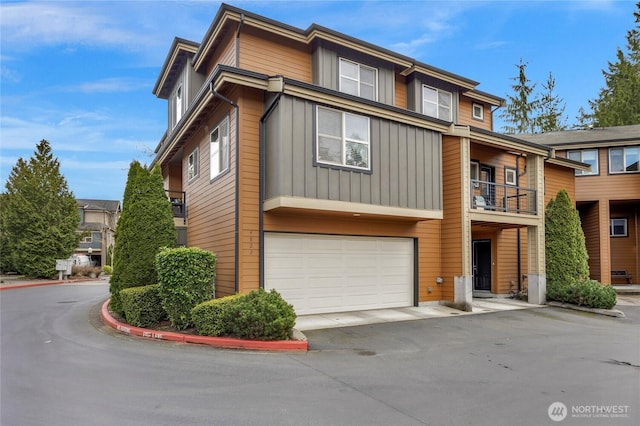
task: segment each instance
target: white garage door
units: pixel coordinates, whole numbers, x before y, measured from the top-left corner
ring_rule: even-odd
[[[413,306],[413,283],[414,255],[413,240],[408,238],[386,238],[270,233],[265,233],[265,290],[275,289],[295,308],[297,315]]]

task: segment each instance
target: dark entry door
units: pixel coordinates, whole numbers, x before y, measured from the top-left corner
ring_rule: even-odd
[[[477,240],[473,242],[473,288],[477,291],[491,291],[491,240]]]

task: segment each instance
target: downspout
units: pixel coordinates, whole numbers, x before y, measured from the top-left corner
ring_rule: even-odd
[[[210,90],[214,97],[218,98],[232,106],[235,110],[236,125],[235,138],[236,153],[235,176],[236,185],[234,221],[235,221],[234,238],[235,242],[234,245],[235,257],[234,264],[235,262],[234,287],[235,293],[238,293],[239,289],[238,277],[239,271],[239,199],[238,193],[240,172],[239,174],[239,154],[240,150],[239,141],[239,130],[240,126],[239,119],[239,106],[234,102],[228,98],[217,92],[213,86],[213,82],[209,82],[209,86]]]
[[[240,67],[239,61],[240,59],[239,49],[240,45],[239,46],[240,33],[244,23],[244,13],[241,13],[240,17],[240,21],[236,32],[236,38],[235,45],[236,67]]]
[[[274,109],[282,96],[284,91],[284,80],[282,80],[282,85],[280,90],[265,110],[259,121],[259,181],[259,287],[264,288],[264,205],[266,189],[266,137],[264,129],[265,121]]]
[[[519,226],[517,229],[517,291],[519,295],[522,288],[522,275],[521,252],[521,229]],[[520,170],[519,165],[522,154],[519,154],[516,158],[517,181],[516,184],[519,188],[520,178],[526,174],[526,166],[524,171],[521,175],[519,171]],[[520,200],[519,196],[516,198],[518,213],[520,208]]]

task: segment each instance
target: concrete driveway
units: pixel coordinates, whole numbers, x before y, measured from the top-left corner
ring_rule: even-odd
[[[553,424],[582,425],[637,425],[640,417],[640,307],[624,305],[625,318],[614,318],[551,307],[307,331],[311,349],[307,354],[245,352],[139,339],[125,336],[103,326],[98,319],[99,304],[108,297],[108,285],[100,282],[9,290],[0,293],[1,330],[0,423],[4,425],[423,425],[536,425]]]

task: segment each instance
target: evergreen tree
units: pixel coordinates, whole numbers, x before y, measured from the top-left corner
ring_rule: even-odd
[[[43,139],[37,146],[33,157],[26,161],[20,157],[12,170],[5,185],[6,191],[1,198],[2,203],[0,215],[0,255],[3,270],[12,270],[25,275],[48,278],[56,274],[56,259],[67,259],[78,246],[80,235],[76,232],[80,221],[79,211],[75,197],[69,189],[65,178],[61,175],[59,161],[53,157],[50,143]]]
[[[552,295],[560,289],[565,288],[577,282],[589,279],[588,255],[586,249],[585,239],[578,212],[573,205],[566,190],[560,190],[555,199],[550,200],[546,208],[545,215],[546,280],[548,293]]]
[[[538,114],[535,120],[535,131],[544,132],[558,131],[566,129],[566,121],[564,117],[565,105],[563,100],[554,93],[555,85],[555,79],[550,71],[546,84],[542,84],[544,91],[540,95],[538,103]]]
[[[114,269],[110,281],[111,301],[110,306],[115,312],[122,313],[122,305],[119,294],[122,289],[148,285],[157,283],[157,273],[155,265],[155,256],[162,247],[175,247],[177,238],[171,205],[165,193],[163,185],[163,179],[159,168],[150,171],[135,161],[131,163],[123,200],[123,207],[115,239],[114,260]]]
[[[616,54],[616,63],[608,62],[608,71],[603,70],[606,87],[601,89],[597,99],[588,101],[593,112],[595,125],[601,127],[605,127],[640,124],[640,2],[636,3],[637,10],[634,14],[636,26],[626,34],[627,48],[627,55],[618,47]]]
[[[538,108],[539,102],[535,99],[530,99],[535,89],[536,84],[531,82],[526,76],[526,68],[529,63],[524,63],[520,58],[520,63],[515,66],[518,68],[518,76],[510,79],[516,82],[511,86],[514,93],[513,95],[507,95],[507,103],[506,110],[500,116],[507,124],[503,127],[503,131],[508,134],[533,133],[535,129],[535,124],[534,113]]]

